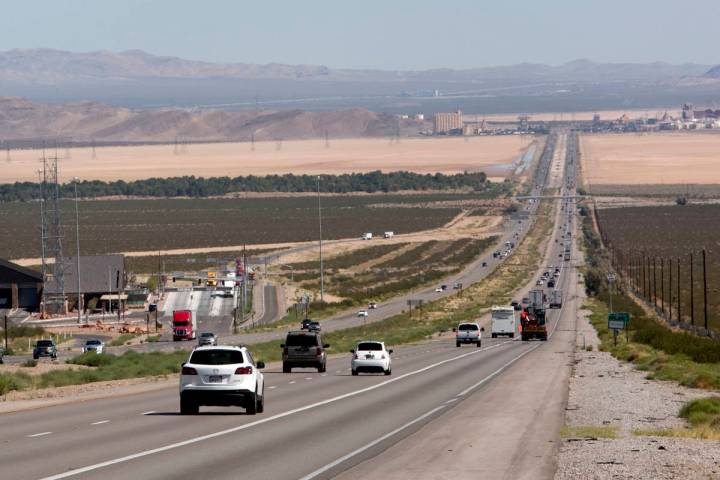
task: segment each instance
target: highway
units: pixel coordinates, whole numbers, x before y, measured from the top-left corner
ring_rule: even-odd
[[[349,310],[321,320],[323,331],[328,332],[340,330],[378,321],[400,313],[408,308],[408,300],[421,300],[428,302],[457,294],[452,288],[453,283],[459,282],[466,286],[486,278],[499,264],[512,258],[512,254],[504,259],[493,257],[492,252],[497,249],[502,249],[505,242],[510,241],[519,244],[526,234],[534,221],[534,215],[538,207],[538,202],[528,203],[524,212],[524,219],[514,219],[507,222],[505,232],[498,241],[495,248],[490,249],[458,273],[438,282],[450,286],[446,291],[436,292],[436,284],[394,297],[378,304],[377,309],[369,310],[369,317],[359,318],[356,310]],[[267,341],[284,339],[287,331],[298,327],[291,327],[270,332],[244,333],[230,335],[223,333],[231,331],[232,319],[229,318],[215,330],[223,342],[248,345]],[[540,195],[549,178],[553,161],[558,162],[557,150],[554,143],[556,136],[550,135],[546,147],[542,154],[531,183],[530,195]],[[189,350],[195,346],[194,342],[155,342],[125,347],[115,347],[107,350],[111,353],[121,353],[126,350],[143,351],[170,351],[180,348]],[[296,247],[305,250],[314,246]],[[219,322],[221,318],[215,317],[212,321]],[[210,328],[208,323],[204,323],[205,328]],[[172,311],[167,306],[165,311]],[[200,323],[201,331],[204,324]]]
[[[557,258],[564,247],[559,242],[568,227],[574,232],[574,209],[556,210],[552,236],[547,240],[544,265],[563,263],[559,287],[566,294],[562,309],[548,311],[549,342],[532,342],[484,337],[482,348],[469,347],[456,348],[452,336],[428,343],[393,347],[393,375],[349,375],[350,354],[329,358],[327,374],[308,370],[282,374],[278,364],[266,369],[266,412],[255,416],[245,415],[242,408],[202,408],[200,416],[178,416],[178,391],[174,388],[2,415],[3,446],[0,457],[4,478],[144,478],[265,478],[272,479],[365,478],[373,474],[388,478],[552,478],[559,431],[563,418],[569,366],[568,354],[574,349],[578,280],[574,259],[578,256],[573,244],[570,263]],[[550,187],[565,179],[562,167],[547,180]],[[463,272],[468,282],[489,269]],[[535,275],[516,295],[520,298],[535,284]],[[564,163],[564,153],[553,157],[553,163]],[[419,293],[434,298],[434,288]],[[488,316],[478,320],[488,329]],[[572,167],[565,174],[574,175]]]

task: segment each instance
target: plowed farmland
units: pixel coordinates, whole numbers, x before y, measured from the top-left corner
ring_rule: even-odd
[[[720,205],[691,205],[684,206],[619,208],[600,210],[599,218],[601,230],[610,242],[614,252],[635,259],[646,258],[645,276],[631,261],[630,274],[639,276],[653,296],[657,295],[657,306],[668,308],[668,300],[672,300],[674,319],[677,315],[677,265],[680,261],[680,303],[684,322],[690,321],[690,254],[693,254],[693,280],[695,325],[702,325],[704,321],[703,298],[703,278],[702,249],[706,251],[708,303],[708,323],[711,328],[720,329]],[[672,292],[669,287],[671,269],[673,286]],[[672,260],[672,269],[668,266]]]

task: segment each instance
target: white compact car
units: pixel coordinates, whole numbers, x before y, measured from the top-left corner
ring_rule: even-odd
[[[376,373],[383,373],[386,375],[391,375],[391,357],[392,349],[386,350],[384,342],[372,341],[363,341],[358,343],[356,349],[350,351],[353,355],[351,363],[351,369],[352,375],[357,375],[361,372]]]
[[[85,353],[89,352],[93,352],[99,354],[103,353],[104,349],[104,344],[101,340],[95,339],[88,339],[83,346],[82,351]]]
[[[197,414],[200,406],[240,406],[245,408],[248,414],[262,413],[264,409],[264,376],[259,370],[265,367],[264,362],[254,362],[250,353],[245,347],[227,346],[206,346],[193,349],[186,363],[182,365],[179,388],[180,398],[180,410],[182,415]]]
[[[360,310],[357,315],[359,317],[367,317],[368,315],[368,311],[366,310]]]

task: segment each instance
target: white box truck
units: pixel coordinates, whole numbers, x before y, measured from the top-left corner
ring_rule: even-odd
[[[561,290],[551,290],[549,298],[549,308],[562,308],[563,296]]]
[[[515,314],[514,306],[493,306],[491,310],[491,337],[496,338],[499,336],[508,336],[512,339],[517,329],[517,320]]]
[[[392,231],[388,231],[384,232],[384,238],[388,239],[393,237],[394,236],[394,232]]]
[[[373,234],[369,232],[365,232],[367,233],[363,233],[363,234],[361,237],[362,240],[370,240],[373,238]]]

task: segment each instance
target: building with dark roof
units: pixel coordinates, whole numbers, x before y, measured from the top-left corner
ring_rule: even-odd
[[[0,309],[16,309],[21,308],[29,310],[37,310],[40,304],[43,286],[43,279],[41,273],[2,259],[0,259]]]
[[[124,255],[92,255],[90,256],[80,256],[80,292],[84,298],[83,306],[90,299],[95,298],[99,301],[103,295],[123,293],[125,286]],[[78,293],[77,257],[62,257],[63,267],[64,289],[63,293],[52,277],[48,278],[45,287],[46,294],[56,295],[65,294],[70,301],[74,301]],[[117,303],[117,296],[112,300]]]

